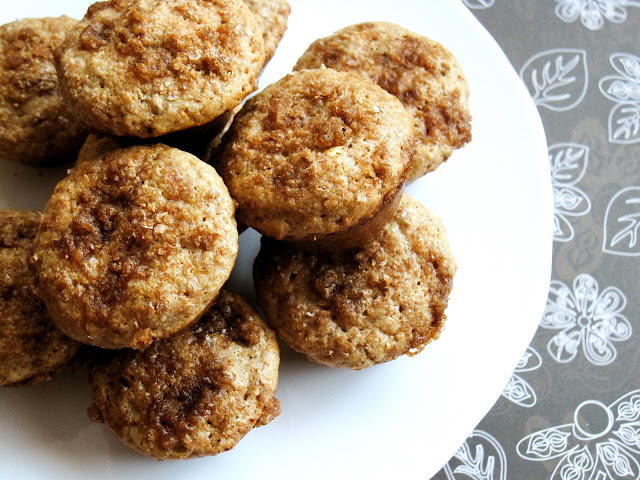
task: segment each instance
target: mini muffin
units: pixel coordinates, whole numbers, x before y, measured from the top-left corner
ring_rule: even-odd
[[[213,301],[232,270],[238,250],[238,236],[234,213],[234,204],[222,180],[212,167],[185,152],[160,144],[152,146],[135,146],[109,152],[93,160],[77,164],[56,187],[45,209],[41,227],[35,241],[34,263],[38,274],[37,293],[45,302],[57,325],[70,336],[85,343],[104,348],[145,348],[155,339],[165,337],[193,323]]]
[[[254,14],[258,24],[263,34],[265,57],[265,64],[272,58],[280,41],[285,33],[291,8],[286,0],[244,0],[244,2]]]
[[[299,72],[287,76],[248,100],[236,118],[224,140],[219,166],[219,170],[238,206],[238,220],[265,235],[312,250],[346,249],[365,241],[379,231],[396,209],[413,153],[415,138],[412,120],[398,99],[371,82],[357,75],[328,69],[318,69]]]
[[[0,304],[0,386],[26,385],[50,379],[52,375],[72,362],[81,345],[64,334],[56,326],[47,312],[45,305],[34,293],[35,273],[29,269],[28,261],[32,253],[33,242],[41,220],[41,213],[34,211],[0,210]]]
[[[91,128],[106,135],[121,136],[155,137],[171,132],[205,124],[241,103],[246,96],[257,88],[257,78],[264,61],[264,46],[261,32],[254,16],[242,0],[110,0],[93,4],[78,25],[72,29],[57,52],[58,68],[63,94]]]
[[[274,333],[257,313],[238,295],[222,291],[213,307],[197,323],[186,330],[157,342],[141,353],[128,350],[116,352],[90,367],[90,381],[95,403],[87,410],[92,421],[104,422],[115,435],[135,450],[159,459],[183,459],[217,454],[233,448],[252,428],[266,424],[280,413],[280,405],[274,395],[278,380],[279,350]]]
[[[294,70],[316,68],[322,65],[336,70],[353,72],[365,76],[400,99],[413,118],[419,140],[408,180],[414,180],[428,172],[434,170],[456,150],[471,141],[471,133],[468,86],[462,70],[455,57],[439,43],[390,23],[380,22],[368,22],[347,27],[326,38],[315,41],[299,59]]]
[[[78,154],[77,162],[81,162],[94,159],[103,154],[117,149],[135,145],[162,143],[192,154],[204,161],[208,161],[211,150],[217,147],[220,143],[222,135],[227,131],[236,113],[236,109],[225,112],[225,113],[208,124],[179,131],[158,137],[145,139],[134,137],[115,137],[92,134],[88,135]]]
[[[270,324],[284,342],[313,361],[335,367],[346,367],[357,370],[394,359],[405,354],[412,356],[420,352],[431,341],[439,336],[446,319],[445,313],[456,267],[442,222],[425,207],[405,193],[396,215],[376,237],[361,247],[348,251],[322,255],[301,252],[281,242],[263,238],[260,250],[254,264],[254,278],[258,302]]]
[[[0,26],[0,159],[15,161],[31,165],[48,166],[71,161],[87,134],[87,128],[74,112],[66,106],[60,93],[54,61],[54,51],[63,40],[67,32],[76,24],[78,20],[63,16],[56,18],[36,18],[19,20]]]

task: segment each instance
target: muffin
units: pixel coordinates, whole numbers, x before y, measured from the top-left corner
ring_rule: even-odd
[[[265,64],[271,59],[275,52],[277,47],[285,32],[287,27],[288,18],[291,8],[286,0],[244,0],[244,2],[255,16],[263,35],[265,59]]]
[[[279,401],[274,397],[278,378],[279,350],[274,333],[257,313],[239,295],[222,291],[213,307],[195,325],[166,339],[160,340],[144,351],[120,350],[90,366],[90,381],[95,403],[88,409],[92,421],[104,422],[115,435],[135,450],[159,459],[182,459],[217,454],[233,448],[252,428],[266,424],[280,413]]]
[[[251,11],[241,0],[112,0],[94,3],[80,22],[69,33],[57,52],[57,64],[63,95],[92,129],[105,135],[120,136],[154,137],[208,123],[239,104],[246,96],[257,88],[257,78],[264,62],[264,46],[261,32]]]
[[[70,336],[84,343],[104,348],[144,348],[157,338],[163,338],[193,323],[213,301],[232,270],[238,250],[238,236],[234,214],[234,204],[222,180],[212,167],[185,152],[159,144],[151,146],[135,146],[109,152],[93,160],[77,164],[57,186],[45,209],[42,223],[35,241],[34,263],[38,275],[37,290],[58,326]]]
[[[398,98],[411,114],[417,132],[418,142],[408,179],[412,181],[429,172],[434,170],[456,150],[471,141],[471,116],[469,110],[469,90],[464,74],[454,55],[439,43],[394,24],[383,22],[368,22],[347,27],[326,38],[318,39],[308,48],[295,65],[294,70],[316,68],[322,65],[336,70],[353,72],[365,76]]]
[[[345,367],[356,370],[392,360],[402,355],[415,355],[440,334],[446,319],[445,313],[456,267],[442,222],[425,207],[405,193],[394,217],[375,238],[362,246],[348,251],[329,254],[310,254],[293,248],[284,243],[263,237],[260,250],[254,264],[253,272],[258,303],[279,337],[294,350],[304,354],[313,361],[334,367]]]
[[[63,40],[67,32],[76,24],[78,20],[63,16],[56,18],[38,18],[22,19],[0,26],[0,159],[21,162],[29,165],[50,166],[71,161],[87,135],[87,128],[75,113],[65,105],[60,90],[54,62],[54,51]]]
[[[228,130],[237,109],[226,112],[208,124],[179,131],[161,136],[144,139],[136,137],[117,137],[89,134],[78,153],[77,162],[81,162],[93,159],[107,152],[130,146],[148,144],[162,143],[192,154],[204,161],[208,161],[212,150],[220,144],[222,135]]]
[[[41,213],[36,211],[0,210],[0,301],[0,386],[27,385],[50,379],[56,372],[72,364],[81,344],[67,336],[57,328],[47,312],[45,305],[34,293],[35,273],[30,270],[28,261],[32,253],[33,242],[41,220]]]
[[[396,209],[414,149],[415,138],[412,120],[398,99],[371,82],[357,75],[328,69],[316,69],[294,73],[269,86],[246,102],[224,139],[218,168],[232,196],[238,203],[238,220],[263,234],[310,250],[323,251],[337,248],[346,249],[364,242],[380,230]]]

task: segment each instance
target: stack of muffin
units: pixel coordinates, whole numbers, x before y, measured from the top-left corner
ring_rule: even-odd
[[[0,282],[0,384],[23,385],[50,378],[53,373],[88,356],[94,403],[89,409],[90,419],[104,423],[130,447],[159,459],[213,455],[232,448],[251,428],[268,423],[281,412],[275,394],[280,354],[275,336],[312,360],[329,366],[359,369],[419,352],[441,333],[456,267],[441,220],[403,191],[405,185],[435,168],[471,139],[467,84],[453,55],[437,43],[390,23],[352,25],[312,44],[289,75],[245,101],[286,29],[289,7],[285,0],[112,0],[93,4],[80,22],[67,18],[22,20],[0,27],[0,154],[5,159],[43,166],[74,157],[83,142],[76,164],[54,190],[44,212],[0,211],[0,262],[5,273]],[[238,225],[254,228],[263,235],[254,268],[257,309],[224,288],[238,254]]]

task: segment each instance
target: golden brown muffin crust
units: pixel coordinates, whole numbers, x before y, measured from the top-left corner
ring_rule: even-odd
[[[253,428],[267,423],[279,414],[279,403],[274,396],[278,378],[279,352],[275,334],[252,308],[239,296],[223,290],[212,308],[194,325],[185,331],[155,343],[143,352],[122,351],[105,361],[92,366],[90,371],[94,402],[89,411],[91,420],[104,422],[121,440],[136,450],[159,459],[186,458],[217,454],[230,449]]]
[[[263,34],[263,39],[265,47],[265,64],[271,59],[275,52],[277,47],[285,32],[287,27],[288,17],[291,11],[291,7],[286,0],[244,0],[244,2],[255,16],[258,24]]]
[[[19,20],[0,26],[0,158],[32,165],[52,165],[70,161],[87,134],[87,129],[74,112],[66,106],[59,91],[59,85],[54,63],[54,51],[63,40],[67,32],[76,24],[78,20],[63,16],[55,18],[35,18]]]
[[[316,240],[357,226],[377,214],[383,204],[390,203],[404,183],[415,141],[412,121],[398,100],[373,83],[354,74],[324,69],[301,71],[287,76],[250,99],[237,116],[224,142],[219,169],[232,195],[239,203],[238,220],[273,238],[312,243]]]
[[[47,205],[36,243],[34,259],[38,272],[38,291],[58,325],[71,336],[86,343],[106,348],[145,348],[156,338],[164,337],[192,323],[213,300],[231,272],[238,249],[234,205],[221,179],[214,169],[188,153],[159,144],[152,146],[136,146],[107,153],[95,160],[78,164],[56,188]]]
[[[442,222],[417,201],[404,193],[400,207],[394,217],[375,238],[359,248],[344,252],[320,255],[301,252],[283,243],[263,237],[260,251],[254,264],[254,278],[258,303],[280,338],[296,351],[306,354],[313,361],[336,367],[359,369],[394,359],[403,354],[415,355],[440,334],[446,318],[445,313],[456,267]]]
[[[36,211],[0,210],[0,386],[27,385],[50,379],[53,374],[71,363],[81,345],[62,333],[56,326],[47,312],[45,305],[34,293],[35,273],[29,268],[28,261],[32,253],[33,242],[39,227],[42,213]]]
[[[252,13],[241,0],[111,0],[93,4],[83,19],[70,33],[57,51],[58,67],[62,90],[66,98],[93,129],[108,135],[153,137],[207,123],[236,106],[257,87],[257,78],[264,60],[264,47],[261,32]]]
[[[413,117],[419,141],[408,180],[413,180],[436,168],[456,150],[471,141],[471,118],[468,102],[468,86],[461,68],[454,56],[441,44],[396,25],[385,22],[368,22],[347,27],[328,37],[316,40],[299,59],[293,70],[317,68],[323,65],[337,70],[353,72],[365,76],[398,98]]]

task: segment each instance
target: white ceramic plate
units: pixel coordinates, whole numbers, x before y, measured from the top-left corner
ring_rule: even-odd
[[[360,372],[337,370],[309,363],[305,358],[283,348],[278,394],[283,412],[273,423],[250,432],[232,451],[211,458],[158,462],[127,449],[101,425],[90,423],[84,410],[91,402],[84,371],[58,377],[52,382],[25,388],[0,390],[0,460],[4,478],[125,479],[225,478],[244,479],[254,475],[264,479],[319,478],[430,478],[452,455],[495,402],[534,333],[546,302],[551,264],[552,228],[552,198],[545,137],[536,109],[512,67],[491,37],[458,0],[290,0],[292,11],[288,31],[276,55],[260,79],[262,87],[289,72],[297,58],[312,41],[350,24],[370,20],[389,20],[441,42],[457,56],[470,82],[474,140],[435,172],[409,186],[409,191],[444,219],[459,266],[443,335],[416,357],[401,359]],[[42,208],[55,183],[64,175],[65,169],[39,170],[0,161],[0,208]],[[78,0],[3,2],[0,24],[22,17],[66,14],[81,18],[89,2]],[[257,234],[250,230],[241,236],[241,256],[230,283],[251,297],[250,269],[256,250]]]

